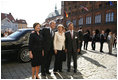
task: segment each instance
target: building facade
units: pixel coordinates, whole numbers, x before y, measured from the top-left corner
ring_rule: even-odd
[[[13,32],[17,30],[18,28],[18,24],[16,23],[14,18],[11,13],[7,14],[5,13],[1,13],[1,31],[4,32],[8,30],[12,30]]]
[[[81,27],[83,28],[83,32],[86,32],[84,31],[89,30],[91,34],[94,29],[97,33],[101,33],[101,30],[104,30],[107,34],[110,31],[114,32],[112,33],[117,33],[117,1],[62,1],[62,14],[64,18],[63,21],[64,26],[67,27],[68,22],[73,22],[75,29],[76,30],[78,30],[80,26]],[[68,17],[64,16],[65,10],[68,15]]]
[[[27,24],[26,20],[20,19],[21,20],[16,19],[16,23],[18,24],[18,29],[27,28]]]

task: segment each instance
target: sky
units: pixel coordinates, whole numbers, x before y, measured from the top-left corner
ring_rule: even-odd
[[[54,12],[55,8],[55,5],[57,5],[57,9],[61,9],[61,0],[1,0],[1,13],[7,13],[7,14],[11,13],[15,19],[25,19],[27,21],[28,25],[28,27],[32,27],[33,23],[38,22],[41,24],[43,23],[49,14],[49,13]]]

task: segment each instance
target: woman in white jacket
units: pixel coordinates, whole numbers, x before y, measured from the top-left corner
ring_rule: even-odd
[[[54,73],[58,71],[59,69],[59,72],[62,72],[62,55],[65,49],[65,33],[63,31],[64,26],[61,24],[60,24],[57,26],[58,30],[59,31],[55,32],[54,41],[54,47],[55,53],[55,57],[54,70],[53,69]]]

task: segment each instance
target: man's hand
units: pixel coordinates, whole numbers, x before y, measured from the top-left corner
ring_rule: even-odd
[[[78,42],[81,43],[81,41]]]
[[[65,49],[66,54],[67,53],[67,49]]]
[[[36,32],[34,31],[30,32],[32,33]]]
[[[57,50],[56,49],[54,50],[55,54],[57,54]]]
[[[31,50],[29,53],[29,56],[32,60],[33,56]]]
[[[44,50],[42,50],[42,56],[44,56]]]
[[[77,52],[80,52],[80,49],[77,49]]]

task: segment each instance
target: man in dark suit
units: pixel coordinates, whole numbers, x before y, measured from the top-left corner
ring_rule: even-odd
[[[84,49],[86,49],[87,51],[88,43],[90,36],[87,30],[85,34],[84,32],[83,38],[84,42]]]
[[[92,45],[92,50],[95,50],[95,48],[96,44],[95,46],[96,40],[96,35],[95,31],[93,31],[92,40],[91,47]]]
[[[105,37],[103,29],[102,32],[100,35],[100,52],[104,52],[102,51],[103,47],[103,44],[105,40]]]
[[[41,67],[41,74],[44,76],[46,76],[46,74],[50,74],[49,69],[51,61],[52,55],[54,53],[53,46],[54,33],[53,30],[54,29],[56,25],[55,21],[51,21],[49,24],[49,27],[43,28],[42,32],[43,38],[43,44],[44,52],[43,61]]]
[[[83,36],[82,27],[80,27],[78,31],[78,37],[79,49],[79,54],[81,54],[81,49],[83,40]]]
[[[78,40],[77,33],[73,30],[73,26],[74,27],[72,22],[68,23],[69,32],[68,30],[65,34],[66,39],[65,42],[65,50],[67,53],[67,64],[68,70],[66,71],[70,72],[70,71],[71,65],[70,67],[71,59],[71,55],[73,57],[74,67],[74,73],[78,72],[77,71],[77,58],[78,44]]]

